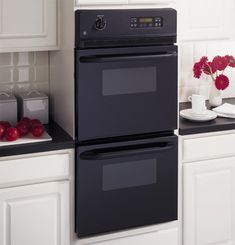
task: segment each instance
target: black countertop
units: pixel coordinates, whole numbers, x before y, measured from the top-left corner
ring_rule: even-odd
[[[46,130],[51,137],[52,137],[52,141],[36,143],[24,144],[8,146],[0,147],[0,157],[7,156],[18,155],[23,154],[36,153],[50,151],[67,149],[74,148],[75,144],[75,142],[70,135],[67,134],[59,125],[54,122],[49,123],[51,124],[46,125]]]
[[[182,135],[187,135],[194,134],[211,132],[227,130],[231,130],[235,129],[235,119],[226,118],[218,117],[214,120],[206,122],[196,122],[190,121],[181,117],[180,116],[179,123],[179,134]],[[191,103],[189,102],[185,102],[187,103],[180,103],[180,110],[191,108]],[[235,98],[232,98],[228,99],[223,99],[223,103],[228,103],[235,104]],[[208,108],[211,108],[208,106],[207,104]]]

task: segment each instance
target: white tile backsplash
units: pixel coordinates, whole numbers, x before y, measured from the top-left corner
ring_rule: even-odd
[[[0,67],[5,66],[10,66],[12,63],[12,54],[10,53],[4,53],[0,54]],[[0,75],[1,77],[1,72]]]
[[[37,88],[47,93],[48,93],[49,83],[49,52],[20,52],[18,53],[6,53],[0,54],[0,91],[10,90],[16,93],[19,92],[26,91],[32,88],[30,87]]]
[[[191,43],[187,42],[179,44],[179,60],[180,64],[179,73],[179,94],[181,102],[187,101],[188,96],[189,96],[193,93],[201,94],[208,98],[211,86],[212,81],[210,77],[203,74],[200,79],[195,79],[193,76],[193,67],[194,63],[198,61],[202,56],[206,56],[210,59],[217,55],[221,55],[221,56],[229,54],[235,56],[235,41],[214,41],[212,42],[195,42]],[[224,74],[228,76],[230,80],[230,85],[227,89],[222,92],[224,98],[227,97],[235,97],[235,68],[230,68],[230,67],[226,69]]]

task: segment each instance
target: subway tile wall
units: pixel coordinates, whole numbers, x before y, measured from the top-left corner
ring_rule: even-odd
[[[194,93],[203,95],[208,99],[212,81],[209,76],[204,75],[199,79],[195,79],[193,76],[192,68],[195,62],[199,60],[202,56],[206,56],[210,59],[217,55],[225,55],[229,54],[235,56],[235,41],[215,41],[213,42],[186,42],[179,44],[179,94],[181,102],[187,101],[188,96]],[[222,92],[223,98],[235,97],[235,68],[228,67],[224,74],[230,78],[230,85],[227,89]]]
[[[37,89],[44,92],[48,93],[49,87],[49,52],[24,52],[20,53],[4,53],[0,54],[0,91],[10,91],[16,93],[25,91],[29,91],[33,89]]]

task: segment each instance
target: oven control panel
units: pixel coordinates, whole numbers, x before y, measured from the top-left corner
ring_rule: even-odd
[[[158,16],[156,17],[131,17],[130,22],[130,28],[159,28],[163,27],[163,18]]]

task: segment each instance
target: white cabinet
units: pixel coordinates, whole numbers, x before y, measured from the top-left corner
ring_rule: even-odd
[[[225,1],[217,0],[181,0],[179,3],[179,40],[196,40],[219,39],[226,39],[230,37],[233,26],[233,0],[223,0]]]
[[[220,132],[194,135],[184,136],[180,138],[182,144],[181,157],[183,164],[183,235],[184,245],[235,245],[235,157],[235,150],[234,146],[235,138],[235,131]]]
[[[211,160],[186,164],[184,165],[184,205],[183,203],[184,210],[184,245],[215,245],[219,244],[224,245],[235,245],[235,162],[235,157],[221,159]]]
[[[58,0],[0,0],[0,52],[34,51],[45,50],[51,50],[58,49]]]
[[[8,188],[0,190],[0,244],[5,245],[69,245],[69,238],[68,233],[69,225],[69,181],[64,182],[59,182],[25,186],[12,188]]]
[[[0,245],[70,245],[71,219],[71,213],[70,192],[72,176],[72,170],[74,162],[74,150],[61,150],[48,152],[7,157],[0,157]]]

